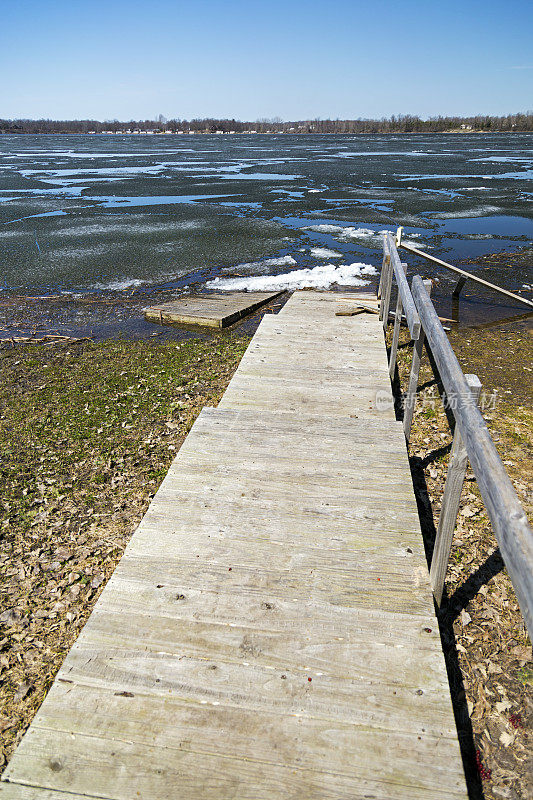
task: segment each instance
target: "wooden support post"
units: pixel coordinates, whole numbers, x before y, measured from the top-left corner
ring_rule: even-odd
[[[392,283],[394,272],[391,261],[388,266],[382,293],[383,293],[380,305],[380,316],[383,321],[383,329],[386,330],[388,324],[390,300],[391,299]]]
[[[390,297],[391,283],[393,275],[393,268],[388,237],[385,233],[383,240],[383,255],[382,270],[379,289],[380,293],[380,304],[379,308],[380,314],[379,318],[384,321],[384,331],[386,328],[386,320],[388,320],[388,305],[390,301]],[[387,312],[385,315],[385,303],[387,303]]]
[[[391,263],[394,277],[397,284],[410,333],[413,340],[417,340],[421,324],[419,316],[417,312],[412,294],[400,259],[394,242],[390,233],[385,233],[384,238],[385,245],[391,257]]]
[[[454,435],[448,470],[446,479],[437,532],[430,570],[430,581],[436,602],[440,606],[442,598],[444,584],[459,507],[461,493],[467,468],[468,458],[467,451],[464,445],[457,426]],[[481,383],[476,375],[466,374],[465,379],[477,404],[481,390]],[[447,396],[448,403],[453,399]]]
[[[403,309],[400,291],[398,291],[394,325],[389,361],[389,372],[391,379],[395,376],[394,375],[396,364],[397,352],[402,315]],[[407,264],[402,261],[402,267],[405,273],[407,272]]]
[[[381,299],[384,282],[386,279],[386,275],[387,271],[391,269],[390,264],[390,255],[384,254],[382,264],[382,269],[381,269],[379,285],[377,294],[377,298]]]
[[[452,320],[458,323],[459,321],[459,300],[460,294],[467,280],[466,276],[460,276],[453,291],[452,296]]]
[[[414,413],[421,361],[425,339],[423,328],[421,328],[419,336],[414,345],[412,363],[408,386],[404,402],[404,416],[403,423],[406,440],[409,443],[413,416]],[[431,294],[432,286],[431,280],[425,280],[424,285],[429,295]]]
[[[456,273],[463,276],[467,279],[493,290],[503,295],[533,308],[533,301],[519,295],[515,293],[502,288],[483,279],[474,274],[456,267],[417,248],[411,246],[402,242],[401,247],[414,254],[426,260],[430,261]]]
[[[452,294],[453,294],[453,297],[457,297],[458,298],[467,280],[466,276],[461,276],[458,280]]]

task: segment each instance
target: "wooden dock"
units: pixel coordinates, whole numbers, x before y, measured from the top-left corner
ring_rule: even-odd
[[[0,796],[8,800],[81,800],[87,798],[162,800],[426,800],[467,797],[462,765],[402,427],[394,418],[382,323],[375,315],[335,316],[359,296],[297,291],[277,316],[265,316],[218,408],[202,410],[44,702],[4,773]]]
[[[255,311],[283,294],[279,292],[229,292],[184,296],[172,301],[144,309],[144,313],[147,320],[161,324],[170,324],[219,328],[227,327]]]

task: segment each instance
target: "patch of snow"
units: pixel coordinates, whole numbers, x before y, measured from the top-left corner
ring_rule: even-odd
[[[376,275],[378,271],[371,265],[360,263],[353,263],[348,265],[339,265],[331,264],[321,265],[313,268],[301,269],[278,275],[228,279],[216,278],[206,284],[208,288],[225,291],[262,291],[293,290],[305,288],[327,289],[335,284],[346,286],[366,286],[370,281],[363,280],[361,276]]]

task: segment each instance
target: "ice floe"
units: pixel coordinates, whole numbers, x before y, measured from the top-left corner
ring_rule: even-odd
[[[326,248],[315,247],[311,248],[310,252],[313,257],[319,259],[342,258],[342,254],[330,249]]]
[[[262,274],[275,267],[292,266],[297,264],[296,260],[290,255],[277,257],[255,262],[242,263],[235,266],[222,268],[221,272],[227,272],[244,271],[251,274]]]
[[[116,291],[120,291],[142,285],[143,281],[139,279],[124,279],[122,280],[112,281],[108,283],[99,283],[93,284],[92,288],[96,289]]]
[[[384,230],[380,231],[375,231],[369,228],[349,226],[345,227],[329,224],[320,224],[318,225],[308,226],[303,229],[332,235],[339,241],[344,242],[352,240],[358,240],[365,244],[380,247],[382,246],[383,239],[383,235],[389,231]],[[418,242],[411,242],[405,239],[405,243],[414,246],[421,247],[425,246]],[[419,238],[421,234],[409,234],[413,238]]]
[[[216,278],[206,283],[208,288],[224,291],[260,291],[293,290],[305,288],[327,289],[335,284],[339,285],[360,286],[367,285],[370,281],[364,280],[362,276],[372,276],[377,274],[377,270],[371,265],[360,263],[353,263],[348,265],[325,264],[312,268],[301,269],[282,274],[251,277],[226,279]]]
[[[445,212],[438,212],[433,214],[432,217],[436,219],[453,219],[472,218],[495,214],[502,210],[500,207],[491,205],[483,205],[477,207],[461,210]]]

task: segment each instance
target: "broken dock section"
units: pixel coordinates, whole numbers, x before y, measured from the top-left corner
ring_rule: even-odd
[[[280,296],[283,292],[268,293],[264,292],[226,292],[219,293],[184,296],[172,301],[144,309],[145,319],[162,324],[190,325],[214,328],[224,328],[234,323],[255,311]]]

